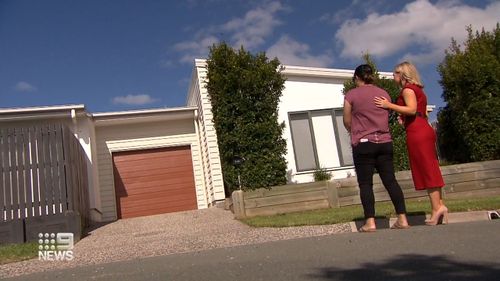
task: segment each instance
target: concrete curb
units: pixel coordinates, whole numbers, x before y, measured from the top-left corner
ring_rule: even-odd
[[[460,212],[448,213],[448,223],[460,223],[476,221],[487,221],[499,217],[499,212],[495,210],[489,211],[480,211]],[[409,223],[412,227],[417,226],[425,225],[425,219],[430,218],[430,214],[428,215],[416,215],[408,216]],[[391,225],[396,222],[396,218],[391,218],[389,219],[376,219],[377,229],[389,229]],[[358,232],[358,229],[364,224],[364,220],[350,222],[351,232]]]

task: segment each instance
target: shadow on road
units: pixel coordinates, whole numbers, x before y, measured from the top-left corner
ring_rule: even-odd
[[[452,280],[456,281],[467,280],[499,280],[500,272],[500,265],[496,260],[497,264],[478,264],[459,262],[444,256],[405,255],[401,255],[396,258],[378,263],[364,263],[361,268],[347,269],[349,270],[332,267],[324,268],[320,268],[318,274],[314,274],[307,276],[315,280],[379,280]]]

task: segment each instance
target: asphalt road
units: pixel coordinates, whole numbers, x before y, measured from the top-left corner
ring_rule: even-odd
[[[450,224],[433,227],[417,226],[407,230],[381,230],[375,233],[352,233],[310,238],[291,240],[189,253],[148,258],[27,275],[6,280],[118,280],[122,281],[135,280],[280,280],[471,280],[500,280],[500,220]]]

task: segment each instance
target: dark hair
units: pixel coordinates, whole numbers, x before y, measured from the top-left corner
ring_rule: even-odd
[[[374,80],[374,75],[373,70],[371,66],[367,64],[362,64],[364,65],[359,65],[355,70],[354,72],[354,76],[357,77],[365,83],[368,84],[372,84]]]

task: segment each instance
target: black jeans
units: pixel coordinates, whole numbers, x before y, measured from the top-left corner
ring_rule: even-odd
[[[375,167],[378,172],[384,186],[388,192],[397,214],[406,214],[406,208],[403,193],[395,177],[393,162],[393,146],[392,142],[382,143],[362,142],[353,148],[353,157],[358,183],[360,190],[360,196],[364,211],[365,218],[373,218],[375,215],[375,200],[373,190],[373,176]]]

